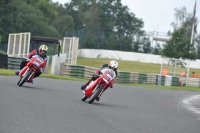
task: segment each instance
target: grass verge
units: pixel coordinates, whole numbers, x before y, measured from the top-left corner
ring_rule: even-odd
[[[65,76],[54,75],[48,74],[43,74],[39,77],[46,78],[58,79],[63,80],[68,80],[83,81],[88,81],[85,79],[76,78]],[[15,76],[15,74],[16,70],[6,69],[0,69],[0,75],[11,76]]]
[[[146,63],[133,61],[115,60],[119,62],[119,66],[118,71],[136,72],[147,74],[158,74],[160,73],[161,65],[159,64],[150,63]],[[106,59],[102,58],[98,59],[92,58],[80,58],[80,56],[77,60],[77,65],[81,65],[86,66],[98,68],[103,64],[107,63],[112,59]],[[169,76],[170,74],[172,77],[173,73],[172,73],[174,70],[174,66],[170,65],[163,64],[162,68],[168,68],[169,72]],[[187,68],[182,68],[178,66],[176,66],[176,75],[174,76],[179,76],[180,74],[181,73],[187,70]],[[198,69],[190,68],[189,72],[190,70],[189,76],[191,77],[192,72],[194,72],[197,74],[197,78],[199,73],[200,76],[200,69]]]

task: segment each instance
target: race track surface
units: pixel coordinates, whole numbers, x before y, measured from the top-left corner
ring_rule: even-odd
[[[82,92],[79,87],[85,82],[75,81],[58,80],[54,79],[38,78],[34,80],[34,84],[25,83],[21,88],[16,84],[19,77],[15,76],[0,76],[0,133],[200,133],[200,93],[193,91],[185,91],[167,90],[150,88],[126,86],[115,84],[114,87],[104,92],[99,102],[95,101],[92,105],[82,101],[81,102]]]

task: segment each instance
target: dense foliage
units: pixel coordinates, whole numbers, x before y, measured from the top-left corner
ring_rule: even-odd
[[[64,37],[69,37],[74,36],[79,37],[79,48],[103,49],[138,52],[161,54],[165,57],[169,57],[180,58],[178,57],[193,59],[200,56],[198,53],[200,46],[200,35],[194,38],[194,42],[196,46],[192,48],[189,48],[189,43],[191,32],[191,16],[193,15],[187,13],[185,8],[175,10],[176,21],[172,23],[174,30],[169,42],[167,42],[164,46],[163,52],[161,47],[158,42],[152,49],[150,38],[143,29],[144,23],[141,18],[136,17],[136,15],[130,11],[128,7],[122,5],[121,0],[72,0],[64,5],[57,2],[55,3],[50,0],[0,0],[0,50],[1,48],[1,44],[6,44],[8,41],[8,37],[9,33],[31,32],[31,36],[38,36],[51,37],[61,39]],[[195,33],[197,33],[197,25],[195,25]],[[173,49],[176,53],[169,52]],[[194,52],[196,47],[197,54]],[[174,48],[173,45],[177,45]]]
[[[142,30],[144,24],[142,20],[138,18],[134,14],[130,12],[128,7],[121,4],[121,0],[103,0],[99,1],[87,0],[71,0],[71,2],[63,5],[58,3],[54,3],[50,0],[0,0],[1,3],[0,8],[1,17],[0,21],[1,25],[0,30],[0,34],[3,42],[7,42],[9,33],[30,32],[34,36],[41,36],[52,37],[61,39],[66,36],[76,36],[80,38],[80,48],[90,48],[107,49],[127,51],[134,51],[133,44],[139,40],[135,39],[145,35],[145,31]]]
[[[196,35],[197,31],[197,25],[198,21],[196,17],[195,19],[194,28],[193,32],[195,36],[192,37],[192,42],[191,44],[192,27],[193,25],[192,20],[193,15],[187,12],[185,7],[181,7],[183,8],[175,8],[175,19],[176,21],[171,23],[172,26],[174,30],[169,41],[166,42],[162,51],[162,56],[165,57],[173,58],[178,59],[189,59],[194,60],[199,57],[199,51],[198,53],[200,46],[200,35]]]

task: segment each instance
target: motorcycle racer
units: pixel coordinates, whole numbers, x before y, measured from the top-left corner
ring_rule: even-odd
[[[40,49],[36,49],[29,53],[25,59],[22,59],[21,65],[20,66],[20,70],[19,70],[14,73],[17,75],[19,75],[20,72],[24,67],[27,62],[29,62],[29,60],[33,57],[31,56],[38,55],[42,57],[44,61],[44,65],[42,69],[39,69],[41,70],[37,72],[34,76],[34,78],[35,78],[42,74],[42,73],[46,66],[47,61],[47,57],[46,54],[48,50],[48,47],[46,45],[42,44],[39,48]],[[31,82],[33,85],[33,80]]]
[[[104,64],[95,71],[95,73],[91,78],[86,84],[81,86],[81,90],[84,90],[91,81],[95,81],[99,76],[101,74],[100,71],[104,68],[106,67],[113,70],[115,73],[117,77],[118,62],[114,60],[111,60],[108,64]],[[96,100],[99,101],[99,99]],[[111,88],[113,87],[112,85]]]

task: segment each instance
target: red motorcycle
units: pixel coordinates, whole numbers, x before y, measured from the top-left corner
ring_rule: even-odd
[[[33,56],[31,59],[27,59],[27,62],[24,68],[21,70],[19,74],[20,78],[19,82],[17,83],[20,87],[21,86],[26,82],[30,83],[32,80],[36,72],[37,72],[43,67],[44,63],[44,62],[43,58],[38,55]]]
[[[115,72],[111,69],[107,68],[105,68],[101,70],[101,74],[95,81],[91,81],[88,86],[87,86],[85,90],[83,90],[83,94],[84,94],[82,98],[82,101],[84,101],[89,98],[89,99],[88,103],[90,104],[94,102],[94,100],[100,98],[100,97],[103,92],[104,91],[109,87],[111,87],[114,82],[114,80],[116,76]]]

